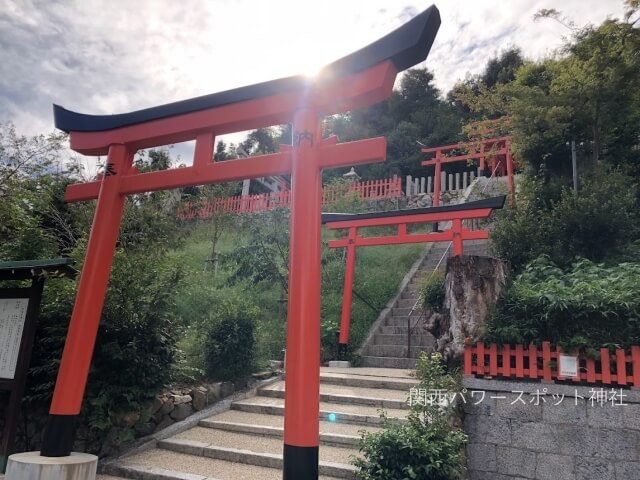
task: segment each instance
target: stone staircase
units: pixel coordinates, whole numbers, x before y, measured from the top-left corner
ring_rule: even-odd
[[[430,246],[428,252],[408,282],[404,286],[384,319],[373,327],[375,331],[361,351],[361,365],[365,367],[413,369],[416,365],[416,360],[422,351],[432,352],[436,339],[424,329],[424,323],[429,312],[424,311],[421,305],[417,305],[420,286],[432,275],[436,268],[444,273],[447,257],[451,255],[449,244],[442,242]],[[465,255],[487,255],[487,242],[483,240],[465,242],[464,251]],[[408,353],[408,333],[411,327],[411,347]]]
[[[229,410],[200,420],[196,426],[186,426],[182,431],[166,439],[150,442],[146,448],[138,448],[129,455],[101,464],[99,480],[131,479],[144,480],[236,480],[244,479],[280,480],[282,476],[282,448],[284,400],[284,381],[277,381],[258,389],[257,396],[232,402]],[[407,400],[410,388],[417,383],[408,370],[363,368],[341,369],[321,368],[320,427],[320,479],[354,479],[355,468],[350,464],[351,455],[358,455],[357,445],[361,430],[379,431],[380,419],[378,409],[383,407],[389,417],[404,418],[408,412]]]

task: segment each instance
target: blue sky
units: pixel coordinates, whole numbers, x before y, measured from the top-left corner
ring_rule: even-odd
[[[312,73],[324,64],[361,47],[387,33],[430,5],[433,1],[403,0],[55,0],[0,0],[0,122],[11,120],[23,134],[45,133],[53,130],[52,104],[56,103],[75,111],[99,114],[119,113],[170,102],[293,74]],[[465,75],[479,73],[488,59],[509,46],[518,45],[531,59],[553,54],[569,31],[552,20],[533,22],[533,14],[541,8],[557,8],[579,25],[598,24],[608,16],[621,17],[624,3],[617,0],[442,0],[436,3],[441,12],[442,24],[431,53],[425,64],[434,71],[436,83],[444,92]]]

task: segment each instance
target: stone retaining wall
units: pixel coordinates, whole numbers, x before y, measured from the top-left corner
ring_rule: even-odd
[[[601,403],[597,400],[600,387],[590,387],[541,383],[529,383],[465,377],[463,384],[467,390],[466,398],[464,428],[469,436],[467,451],[469,475],[471,480],[640,480],[640,391],[614,389],[615,396],[610,388],[604,389],[613,400]]]

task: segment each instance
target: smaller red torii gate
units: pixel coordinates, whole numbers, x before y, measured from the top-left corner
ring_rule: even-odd
[[[326,213],[322,215],[322,222],[331,230],[347,229],[349,234],[345,238],[328,241],[329,248],[347,248],[347,253],[344,282],[342,311],[339,338],[339,355],[346,353],[349,337],[353,282],[355,271],[356,249],[359,247],[432,242],[452,242],[454,256],[462,255],[464,251],[464,241],[488,239],[490,233],[486,230],[473,230],[463,227],[463,221],[469,219],[488,218],[494,210],[504,207],[505,195],[461,204],[436,207],[358,214],[346,214]],[[408,224],[435,223],[444,221],[451,221],[451,228],[442,232],[426,233],[408,233],[407,228]],[[395,234],[373,237],[366,237],[359,234],[359,228],[386,226],[398,227]]]
[[[515,203],[514,165],[511,150],[511,136],[502,136],[478,141],[433,147],[424,148],[420,150],[426,154],[432,154],[433,156],[422,162],[423,166],[435,166],[433,206],[439,206],[440,198],[442,164],[474,160],[480,160],[479,170],[481,174],[485,171],[487,159],[492,173],[499,169],[500,176],[504,176],[506,172],[510,196],[510,201]],[[465,150],[469,153],[449,156],[445,156],[458,150]]]

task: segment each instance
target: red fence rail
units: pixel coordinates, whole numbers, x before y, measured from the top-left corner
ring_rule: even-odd
[[[600,357],[596,359],[582,355],[578,355],[578,375],[574,377],[562,377],[559,371],[559,355],[564,354],[560,347],[552,347],[550,342],[543,342],[540,350],[536,345],[522,346],[487,344],[480,342],[475,345],[466,346],[464,354],[464,374],[482,377],[500,377],[504,378],[553,380],[568,382],[640,387],[640,346],[632,346],[629,353],[622,349],[616,349],[613,353],[607,348],[600,348]]]
[[[290,207],[290,190],[272,193],[211,199],[207,201],[185,202],[178,206],[176,216],[181,219],[206,218],[210,217],[217,213],[229,213],[236,214],[261,212],[280,207]],[[396,198],[402,196],[401,178],[394,178],[353,183],[346,188],[336,187],[327,187],[323,189],[323,206],[335,202],[345,195],[355,193],[362,199],[373,199]]]

